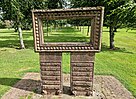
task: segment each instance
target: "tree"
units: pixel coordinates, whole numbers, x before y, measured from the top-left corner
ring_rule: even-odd
[[[115,47],[114,42],[114,38],[115,30],[118,30],[116,29],[122,26],[128,27],[132,27],[136,26],[135,24],[136,24],[134,20],[136,18],[136,14],[134,14],[134,12],[136,13],[135,4],[133,0],[71,0],[71,7],[73,8],[80,7],[84,7],[99,6],[103,6],[105,7],[104,20],[104,26],[105,24],[108,28],[109,27],[110,43],[110,49],[114,49]],[[134,17],[131,17],[132,16]]]
[[[21,9],[20,4],[22,3],[16,0],[12,0],[11,5],[11,11],[13,15],[13,12],[15,16],[12,17],[12,21],[13,19],[16,23],[17,25],[18,35],[19,33],[20,47],[22,49],[26,48],[25,47],[23,40],[22,32],[21,25],[22,25],[21,22],[24,16],[22,12],[21,13]]]
[[[25,48],[24,41],[23,43],[22,29],[27,29],[32,27],[32,26],[31,22],[32,24],[31,11],[32,9],[37,8],[35,9],[47,8],[47,4],[46,2],[48,1],[44,0],[38,1],[37,2],[34,0],[2,0],[0,3],[0,5],[2,8],[3,13],[4,11],[3,15],[3,19],[6,20],[11,20],[13,21],[15,30],[18,31],[20,44],[20,48],[23,49]]]
[[[116,13],[118,12],[114,13],[116,9],[117,9],[121,6],[125,5],[128,1],[126,0],[111,0],[113,1],[106,2],[105,7],[105,22],[104,22],[106,26],[110,27],[109,28],[109,32],[110,42],[110,49],[114,49],[115,47],[114,43],[115,29],[117,29],[117,28],[122,26],[122,20],[120,20],[119,16],[118,18],[118,13],[122,13],[120,12]]]
[[[48,7],[47,5],[48,9],[55,9],[64,8],[65,4],[65,0],[48,0]],[[47,37],[48,35],[48,24],[54,24],[54,27],[56,31],[57,29],[57,24],[59,24],[59,22],[61,26],[61,20],[51,20],[53,21],[49,20],[51,21],[46,21],[47,31]]]
[[[20,48],[23,49],[25,48],[23,41],[22,33],[21,26],[21,19],[23,18],[23,14],[21,13],[20,4],[22,2],[20,2],[16,0],[2,0],[1,4],[0,4],[4,13],[3,16],[4,19],[11,20],[15,21],[18,31],[20,43]]]
[[[119,19],[120,20],[121,20],[123,26],[128,28],[131,29],[136,28],[136,22],[135,24],[136,20],[136,1],[130,0],[129,2],[122,6],[121,6],[114,10],[112,14],[116,13]]]
[[[48,8],[51,9],[66,8],[65,7],[67,6],[67,2],[70,0],[48,0]]]

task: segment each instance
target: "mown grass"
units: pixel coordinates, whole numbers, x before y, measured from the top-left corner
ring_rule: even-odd
[[[83,31],[81,32],[78,31],[80,30],[73,28],[68,27],[70,28],[66,27],[68,28],[66,28],[64,26],[61,30],[61,28],[57,29],[57,32],[55,28],[51,33],[51,31],[49,27],[48,36],[47,35],[47,31],[48,30],[44,29],[44,41],[47,42],[89,42],[89,36],[86,36],[86,33],[83,33]]]
[[[136,96],[136,44],[136,31],[134,30],[130,30],[127,32],[126,33],[126,29],[118,29],[118,31],[115,35],[115,43],[116,47],[119,47],[115,50],[111,51],[106,47],[109,46],[109,35],[106,28],[104,28],[103,37],[103,42],[102,51],[100,53],[96,54],[95,74],[101,74],[112,75],[114,76],[121,81],[124,86],[133,93],[134,96]]]
[[[130,30],[126,33],[126,29],[118,29],[118,31],[115,36],[115,43],[116,47],[119,47],[115,50],[110,50],[108,49],[109,43],[109,34],[108,30],[105,26],[103,30],[102,45],[102,50],[101,52],[96,54],[95,69],[95,74],[106,75],[112,75],[121,81],[124,86],[133,93],[133,94],[136,98],[136,38],[136,30]],[[13,28],[9,30],[7,29],[0,29],[0,97],[14,84],[19,80],[20,80],[24,73],[29,72],[39,72],[39,57],[38,53],[34,53],[33,48],[33,42],[32,31],[23,31],[24,42],[27,49],[23,50],[15,49],[19,47],[19,45],[18,34],[14,32]],[[46,40],[44,40],[50,42],[54,41],[53,42],[57,40],[62,41],[88,41],[88,36],[87,38],[85,30],[84,33],[79,31],[79,30],[67,28],[64,29],[54,33],[50,33]],[[69,61],[70,56],[69,53],[63,53],[63,72],[65,73],[69,73],[70,68]],[[56,39],[54,34],[59,35],[60,39],[58,38]],[[81,37],[80,39],[77,37]],[[65,33],[66,35],[63,34]]]

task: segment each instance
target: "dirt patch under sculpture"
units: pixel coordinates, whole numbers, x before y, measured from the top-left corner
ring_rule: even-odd
[[[94,81],[94,89],[93,96],[88,96],[90,97],[84,96],[74,96],[70,95],[70,76],[69,74],[63,74],[63,94],[58,96],[50,96],[42,95],[40,94],[41,88],[40,77],[39,73],[27,73],[24,77],[11,88],[8,92],[3,95],[2,99],[135,99],[132,95],[118,80],[111,76],[95,76]]]

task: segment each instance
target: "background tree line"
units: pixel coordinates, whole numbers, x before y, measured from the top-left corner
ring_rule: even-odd
[[[48,9],[67,8],[71,8],[86,7],[103,6],[105,7],[104,18],[104,26],[110,27],[109,28],[110,49],[114,49],[115,48],[114,41],[115,32],[116,32],[118,28],[127,27],[128,29],[132,29],[136,28],[136,0],[1,0],[0,3],[0,26],[2,27],[7,26],[8,23],[5,24],[5,20],[9,20],[12,24],[10,25],[16,30],[14,31],[18,31],[20,42],[20,48],[25,48],[23,41],[22,30],[23,29],[27,30],[32,28],[32,24],[31,11],[33,9]],[[69,21],[69,23],[76,25],[80,25],[80,22],[79,20],[75,20],[72,22]],[[81,23],[87,24],[85,20]],[[55,23],[55,21],[50,22],[53,23]],[[79,24],[77,24],[78,22]]]

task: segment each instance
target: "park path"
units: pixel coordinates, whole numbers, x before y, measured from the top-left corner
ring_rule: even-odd
[[[41,91],[40,84],[40,77],[39,73],[27,73],[24,77],[11,88],[8,92],[3,95],[2,99],[135,99],[132,95],[118,80],[111,76],[104,76],[98,75],[100,76],[95,76],[94,81],[94,89],[93,96],[85,97],[87,96],[77,96],[75,97],[70,95],[69,89],[70,75],[68,74],[64,74],[63,77],[63,84],[64,88],[63,91],[64,91],[62,95],[58,96],[44,96],[40,94],[40,89]]]

